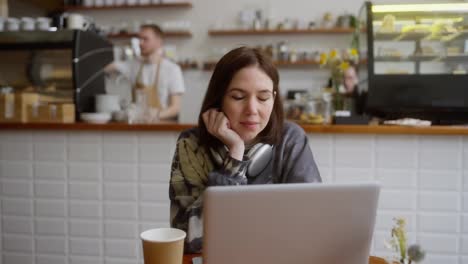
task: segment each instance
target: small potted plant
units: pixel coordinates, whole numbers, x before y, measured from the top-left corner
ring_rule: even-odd
[[[407,246],[408,245],[405,226],[406,226],[406,222],[404,218],[394,218],[395,224],[391,231],[391,240],[386,243],[387,248],[394,250],[398,257],[392,261],[402,264],[411,264],[414,262],[419,262],[423,260],[425,256],[425,253],[418,244],[414,244]]]

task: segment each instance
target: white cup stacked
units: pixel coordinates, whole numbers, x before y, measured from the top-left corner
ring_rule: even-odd
[[[38,17],[36,20],[36,29],[38,30],[45,31],[49,30],[50,26],[50,19],[47,17]]]
[[[35,30],[35,20],[33,18],[29,17],[22,17],[20,21],[20,26],[22,31],[31,31]]]
[[[18,31],[20,28],[20,20],[16,18],[10,17],[6,19],[5,24],[5,31]]]
[[[91,18],[80,14],[76,14],[72,13],[73,14],[69,14],[67,20],[67,28],[70,29],[83,30],[87,30],[91,24]]]

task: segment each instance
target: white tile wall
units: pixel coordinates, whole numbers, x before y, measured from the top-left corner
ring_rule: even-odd
[[[102,232],[102,228],[101,221],[97,220],[83,220],[79,219],[81,220],[70,220],[68,225],[69,229],[69,235],[73,237],[83,237],[98,238],[101,236]]]
[[[121,257],[125,258],[136,259],[138,255],[138,251],[137,240],[106,240],[105,243],[104,249],[106,258],[107,257],[112,257],[116,258]]]
[[[21,234],[32,235],[33,233],[33,221],[31,218],[27,217],[5,216],[4,216],[2,220],[2,229],[3,233],[8,234]]]
[[[38,218],[35,222],[35,233],[39,235],[58,235],[65,236],[66,234],[66,230],[67,222],[65,219],[43,218]]]
[[[38,236],[35,241],[36,247],[36,252],[39,254],[57,254],[64,255],[66,252],[66,238],[64,237],[50,237]]]
[[[36,200],[34,204],[35,210],[35,216],[42,217],[66,217],[66,201],[64,200]]]
[[[8,253],[4,253],[3,256],[2,261],[3,259],[3,263],[8,264],[22,263],[27,264],[33,264],[34,262],[33,255],[31,254],[26,254]]]
[[[91,264],[102,263],[101,258],[91,257],[72,256],[71,256],[69,260],[69,263],[72,264]]]
[[[58,264],[67,263],[66,256],[58,256],[48,255],[50,256],[44,255],[38,255],[36,258],[36,263],[39,264]]]
[[[2,216],[33,216],[33,200],[25,199],[16,199],[6,198],[2,195]]]
[[[30,162],[9,162],[3,161],[1,164],[0,171],[1,169],[1,173],[5,178],[16,179],[31,179],[33,176],[33,168]]]
[[[98,219],[102,216],[101,209],[102,205],[97,201],[70,201],[68,204],[69,211],[69,215],[67,215],[73,219],[83,218]]]
[[[104,225],[104,236],[109,238],[120,239],[138,239],[138,236],[137,223],[133,222],[122,222],[110,221],[106,221]]]
[[[104,218],[108,219],[119,220],[137,220],[138,213],[137,204],[137,203],[110,202],[106,202],[105,204],[104,202]]]
[[[102,248],[102,243],[101,239],[79,238],[71,238],[69,241],[69,254],[73,256],[75,255],[78,256],[101,256],[103,251]]]
[[[45,132],[1,131],[0,136],[0,227],[0,264],[51,264],[142,263],[141,250],[138,234],[145,229],[169,225],[168,183],[171,163],[178,132],[135,133],[125,132]],[[425,263],[468,263],[468,137],[454,136],[430,136],[309,134],[309,143],[325,182],[351,182],[375,180],[380,181],[383,186],[380,199],[372,254],[387,255],[391,253],[383,247],[383,240],[389,238],[393,218],[399,216],[407,218],[411,242],[419,241],[428,252]]]
[[[51,163],[39,162],[34,164],[34,176],[36,180],[65,180],[67,175],[66,166],[66,164],[62,163]]]
[[[101,148],[99,144],[91,143],[69,143],[68,146],[68,156],[70,161],[77,161],[75,162],[84,161],[100,161],[101,159]]]

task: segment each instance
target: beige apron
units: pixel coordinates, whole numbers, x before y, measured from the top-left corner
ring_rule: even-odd
[[[144,62],[142,62],[139,69],[137,74],[136,81],[132,89],[132,97],[134,103],[137,99],[137,91],[142,91],[145,96],[146,100],[146,105],[153,108],[162,109],[159,95],[158,84],[160,72],[160,68],[161,64],[159,59],[157,64],[156,75],[153,84],[147,86],[143,84],[142,78],[142,74]]]

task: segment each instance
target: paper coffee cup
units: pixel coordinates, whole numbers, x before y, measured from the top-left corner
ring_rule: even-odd
[[[144,264],[181,264],[183,260],[184,240],[187,234],[182,230],[174,228],[158,228],[156,229],[152,229],[145,231],[139,235],[142,240],[144,260]]]

